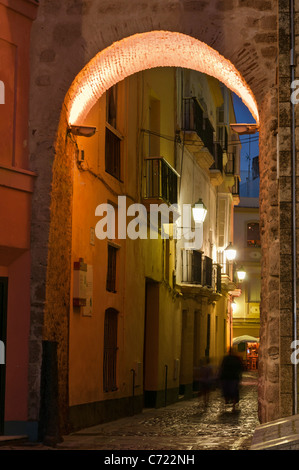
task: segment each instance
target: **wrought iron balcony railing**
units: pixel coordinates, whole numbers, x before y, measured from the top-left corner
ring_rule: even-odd
[[[205,255],[201,252],[193,250],[182,250],[182,283],[193,284],[207,287],[211,289],[216,293],[221,293],[221,266],[218,264],[213,264],[213,260]]]
[[[195,131],[202,141],[204,145],[209,151],[213,155],[214,129],[211,123],[208,118],[204,116],[204,113],[199,103],[195,97],[183,99],[183,130],[188,131]]]
[[[178,179],[179,175],[163,157],[147,157],[145,160],[145,186],[144,199],[158,199],[170,204],[177,204],[178,200]]]
[[[190,284],[197,284],[202,285],[202,253],[198,251],[190,250],[182,250],[182,282]]]
[[[114,132],[107,127],[106,126],[105,145],[105,170],[110,174],[119,180],[121,179],[121,138]]]

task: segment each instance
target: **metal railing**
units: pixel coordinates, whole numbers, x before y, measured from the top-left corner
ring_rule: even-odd
[[[176,204],[178,201],[178,175],[168,162],[161,157],[147,157],[145,160],[145,176],[146,180],[145,185],[145,198],[150,199],[160,199],[169,204]]]
[[[221,293],[221,271],[222,269],[220,264],[213,264],[213,260],[209,256],[204,256],[202,252],[197,251],[193,250],[182,250],[182,283],[195,284],[208,287],[212,289],[216,293]]]
[[[221,265],[217,264],[213,264],[213,283],[214,291],[217,293],[221,293],[221,279],[222,269]]]
[[[209,151],[213,156],[214,138],[214,129],[209,119],[203,115],[204,113],[199,103],[195,97],[189,98],[183,98],[183,130],[188,131],[195,131],[202,141],[204,145]]]
[[[191,250],[182,250],[182,282],[192,284],[192,283],[197,284],[202,284],[202,253],[197,251]]]

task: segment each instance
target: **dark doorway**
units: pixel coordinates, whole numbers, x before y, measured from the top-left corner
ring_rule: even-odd
[[[3,352],[3,345],[6,346],[7,317],[7,305],[8,283],[8,278],[4,277],[0,277],[0,342],[1,340],[0,346],[1,354]],[[2,354],[0,355],[0,435],[4,435],[4,422],[5,400],[5,375],[6,369],[5,364],[1,364],[5,361],[5,355],[3,360]]]

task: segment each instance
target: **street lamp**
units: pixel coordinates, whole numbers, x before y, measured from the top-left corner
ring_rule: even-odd
[[[201,198],[193,205],[192,210],[194,221],[199,224],[204,222],[207,213],[207,209],[204,204]]]
[[[226,249],[224,250],[226,255],[227,260],[230,261],[234,261],[234,260],[236,256],[236,250],[233,246],[231,242],[230,242]]]
[[[238,279],[240,283],[245,279],[246,275],[246,273],[242,265],[236,272]]]

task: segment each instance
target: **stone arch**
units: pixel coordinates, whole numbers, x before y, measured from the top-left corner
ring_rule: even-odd
[[[259,125],[259,116],[258,107],[254,95],[244,79],[232,63],[208,45],[187,35],[180,33],[165,31],[153,31],[131,36],[115,43],[97,54],[83,69],[77,76],[71,86],[66,99],[66,105],[68,112],[68,123],[77,124],[84,119],[93,105],[108,88],[130,75],[149,68],[168,66],[188,68],[208,74],[221,81],[241,98]]]
[[[44,336],[46,340],[58,343],[60,402],[59,409],[65,416],[61,419],[67,423],[67,394],[68,372],[67,354],[68,348],[68,328],[69,296],[71,281],[70,269],[72,225],[71,217],[72,197],[72,168],[75,162],[76,146],[72,139],[67,139],[68,126],[82,123],[91,108],[104,92],[117,82],[138,71],[163,65],[193,68],[222,80],[227,86],[233,89],[251,108],[253,114],[259,123],[258,108],[253,94],[242,76],[233,65],[210,47],[188,36],[164,31],[147,33],[127,38],[105,49],[87,64],[74,80],[67,94],[62,111],[56,144],[56,153],[53,169],[51,216],[49,240],[45,313],[44,320]],[[139,61],[146,47],[147,52],[146,60]],[[132,58],[137,58],[136,63],[126,68],[127,63],[132,64]],[[174,54],[180,42],[181,54]],[[65,269],[61,265],[61,259],[65,265]],[[191,62],[190,56],[195,57]],[[103,73],[103,79],[99,73]],[[226,74],[224,79],[222,73]]]
[[[134,35],[154,31],[173,31],[190,36],[193,40],[201,41],[231,62],[240,72],[256,98],[260,114],[260,138],[262,143],[263,205],[262,235],[265,240],[270,219],[273,238],[266,242],[277,241],[277,199],[273,196],[270,202],[267,193],[269,184],[274,185],[276,166],[276,143],[277,113],[275,76],[277,48],[277,25],[276,0],[264,2],[215,0],[211,1],[171,0],[156,3],[155,8],[135,0],[129,4],[123,0],[92,2],[81,0],[66,2],[47,0],[40,6],[40,13],[34,25],[32,38],[31,113],[29,130],[30,134],[31,169],[38,173],[33,200],[32,251],[31,323],[29,381],[30,388],[29,405],[29,420],[38,420],[41,359],[41,339],[56,340],[63,345],[59,354],[60,380],[60,391],[62,422],[67,415],[67,349],[65,341],[68,322],[69,284],[71,220],[64,215],[69,213],[72,202],[72,164],[65,151],[67,127],[69,123],[68,105],[71,94],[65,99],[67,93],[71,91],[74,77],[80,78],[83,69],[98,53],[117,42]],[[275,376],[277,356],[274,357],[273,388],[273,413],[264,413],[262,420],[277,417],[277,386]],[[270,269],[268,247],[264,251],[264,277],[266,278]],[[265,311],[271,294],[270,279],[264,292]],[[75,154],[75,148],[69,143],[68,155]],[[277,271],[272,275],[277,281]],[[278,193],[272,187],[272,195]],[[58,277],[57,266],[61,270]]]

